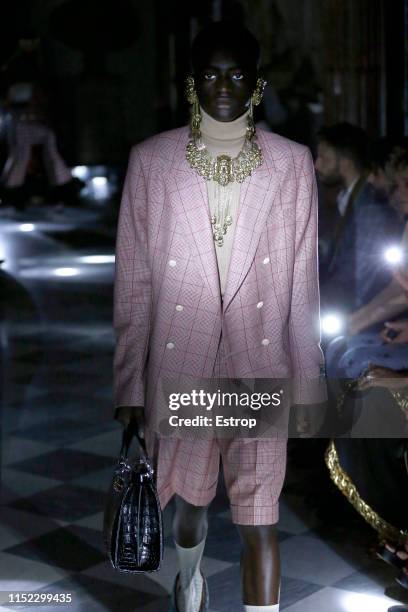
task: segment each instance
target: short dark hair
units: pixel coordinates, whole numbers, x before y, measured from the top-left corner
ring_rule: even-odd
[[[388,138],[385,137],[374,141],[371,146],[371,150],[370,157],[371,167],[374,172],[381,170],[385,171],[387,163],[389,162],[390,158],[392,152],[395,147],[395,143]]]
[[[191,60],[193,71],[200,65],[201,59],[216,49],[230,49],[234,51],[245,52],[247,63],[258,67],[260,59],[260,46],[256,38],[249,30],[239,23],[232,21],[225,20],[211,23],[198,32],[192,44],[191,53]]]
[[[406,145],[404,148],[403,143],[393,148],[390,157],[389,162],[389,166],[392,172],[397,172],[404,171],[408,166],[408,149]]]
[[[369,140],[365,131],[359,127],[346,122],[322,128],[318,133],[317,136],[319,142],[324,142],[336,150],[339,154],[352,160],[359,170],[367,168],[369,164]]]

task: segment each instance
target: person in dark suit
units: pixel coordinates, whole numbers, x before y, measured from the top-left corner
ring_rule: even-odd
[[[370,363],[396,370],[408,369],[408,354],[407,345],[408,337],[404,331],[408,308],[407,287],[407,266],[404,256],[408,247],[408,223],[406,219],[408,212],[408,148],[394,148],[386,164],[387,172],[389,208],[398,212],[399,220],[399,227],[403,229],[402,239],[395,242],[395,246],[399,246],[403,258],[398,267],[389,268],[393,273],[388,284],[366,303],[349,314],[346,321],[344,337],[335,339],[326,349],[326,360],[329,376],[334,377],[358,378]],[[388,338],[390,332],[392,337]]]
[[[326,260],[325,269],[321,271],[321,292],[323,308],[333,307],[344,312],[349,312],[365,304],[386,285],[390,278],[390,272],[382,263],[383,250],[399,237],[402,230],[395,213],[376,193],[372,185],[367,182],[367,177],[369,142],[364,130],[347,122],[322,129],[318,135],[318,147],[315,165],[320,181],[327,186],[337,185],[340,189],[337,199],[337,217],[329,255]]]

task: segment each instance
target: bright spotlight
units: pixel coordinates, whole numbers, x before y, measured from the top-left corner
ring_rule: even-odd
[[[20,231],[26,232],[30,232],[34,230],[35,228],[35,226],[31,223],[22,223],[24,224],[20,224],[19,227]]]
[[[62,277],[70,277],[78,275],[79,273],[78,269],[69,267],[64,267],[62,268],[58,268],[54,270],[54,274],[57,276]]]
[[[104,264],[115,263],[115,255],[90,255],[86,256],[82,256],[80,259],[82,263],[93,264]]]
[[[91,179],[92,188],[94,197],[97,200],[101,200],[105,199],[109,197],[109,183],[107,178],[103,176],[96,176]]]
[[[385,252],[385,258],[387,262],[393,265],[400,264],[403,259],[403,252],[401,248],[396,246],[392,246],[394,247],[389,247]]]
[[[89,170],[87,166],[75,166],[71,171],[72,176],[81,180],[85,182],[88,177],[89,173]]]
[[[93,186],[97,188],[100,187],[104,187],[107,185],[108,181],[106,177],[100,176],[96,176],[96,177],[91,178]]]
[[[322,317],[321,326],[322,331],[327,335],[336,335],[341,331],[342,327],[342,320],[338,315],[334,314],[329,314]]]

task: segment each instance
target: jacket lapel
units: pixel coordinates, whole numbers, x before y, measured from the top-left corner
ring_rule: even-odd
[[[196,265],[207,286],[210,293],[221,305],[218,269],[213,238],[206,184],[204,179],[188,166],[185,157],[185,148],[187,140],[182,138],[175,156],[176,161],[169,178],[172,196],[171,201],[177,215],[184,224],[190,235],[186,237],[186,245],[189,249]]]
[[[168,178],[172,195],[171,201],[177,215],[186,222],[190,235],[187,243],[196,264],[212,296],[221,303],[218,267],[212,231],[206,181],[190,168],[185,158],[185,149],[189,132],[187,130],[179,142],[174,155],[174,162]],[[224,312],[245,278],[252,262],[268,215],[280,183],[276,178],[276,170],[279,170],[279,159],[268,159],[268,151],[264,147],[264,163],[241,185],[240,203],[223,303]],[[259,140],[262,147],[262,136]]]
[[[244,280],[248,272],[255,255],[256,250],[276,193],[279,187],[279,181],[272,182],[272,178],[276,178],[276,174],[265,158],[263,165],[253,172],[249,179],[242,184],[241,191],[240,203],[232,250],[223,302],[223,307],[225,311]]]

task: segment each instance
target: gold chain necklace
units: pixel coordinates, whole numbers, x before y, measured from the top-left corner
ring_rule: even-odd
[[[186,158],[190,165],[200,176],[209,181],[214,181],[216,188],[215,192],[217,205],[215,213],[211,215],[211,222],[213,229],[213,237],[217,246],[221,247],[224,243],[224,236],[233,221],[230,211],[231,197],[229,185],[235,181],[241,184],[263,161],[262,152],[254,138],[246,137],[243,147],[236,157],[232,158],[225,154],[215,157],[211,156],[200,138],[190,140],[187,146]]]
[[[256,141],[256,133],[253,118],[253,103],[251,98],[249,113],[247,119],[247,124],[245,140],[242,148],[236,157],[223,154],[212,158],[202,139],[200,125],[202,117],[196,97],[193,111],[191,129],[191,136],[186,149],[186,158],[191,168],[208,181],[213,181],[215,206],[215,210],[211,215],[213,238],[217,246],[221,247],[224,243],[224,237],[228,228],[234,222],[231,213],[231,191],[230,184],[234,182],[241,183],[257,168],[262,164],[263,160],[262,152]]]
[[[232,225],[233,221],[231,214],[231,207],[232,195],[230,185],[224,186],[215,181],[209,184],[209,189],[212,189],[213,195],[213,201],[216,203],[214,212],[211,216],[211,222],[213,230],[213,237],[216,245],[220,247],[224,245],[224,237],[227,231],[228,227]]]
[[[194,138],[188,142],[186,153],[186,158],[191,168],[195,170],[201,176],[207,180],[213,180],[225,187],[231,182],[235,181],[242,183],[257,168],[261,165],[263,161],[262,152],[254,138],[253,140],[246,137],[243,147],[237,156],[233,158],[227,155],[220,155],[214,158],[209,153],[207,149],[200,139],[198,141]]]

